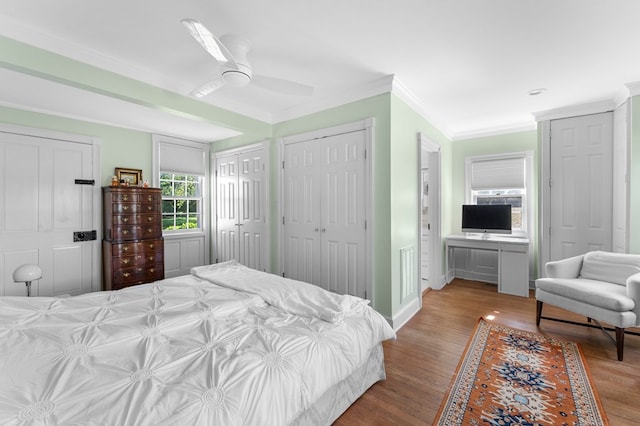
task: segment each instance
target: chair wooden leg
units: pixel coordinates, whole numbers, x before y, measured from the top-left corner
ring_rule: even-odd
[[[536,325],[539,326],[540,324],[541,316],[542,312],[543,302],[541,301],[537,301],[536,308]]]
[[[624,338],[624,328],[616,327],[615,326],[616,341],[617,351],[617,355],[618,361],[622,361],[623,360]]]

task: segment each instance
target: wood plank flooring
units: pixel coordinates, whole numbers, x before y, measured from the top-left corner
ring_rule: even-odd
[[[578,342],[582,347],[594,383],[612,426],[636,425],[640,423],[640,336],[626,335],[625,340],[624,362],[617,362],[615,347],[601,330],[546,320],[542,320],[539,330],[535,324],[535,299],[532,292],[529,298],[498,294],[495,285],[456,279],[442,290],[427,291],[423,296],[423,309],[397,333],[397,340],[384,342],[385,362],[387,379],[374,385],[336,421],[334,425],[418,425],[431,424],[444,397],[467,342],[479,318],[491,314],[496,316],[495,322],[513,327]],[[582,317],[545,304],[543,315],[576,321],[584,321]]]

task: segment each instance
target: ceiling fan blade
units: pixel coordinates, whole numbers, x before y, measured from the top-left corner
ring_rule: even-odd
[[[200,98],[204,97],[212,93],[220,88],[225,85],[224,81],[222,77],[220,77],[205,84],[193,90],[190,95],[195,97]]]
[[[236,62],[233,56],[221,41],[208,30],[203,24],[196,20],[190,19],[183,19],[181,22],[185,25],[192,37],[212,56],[220,63],[230,63],[235,66]]]
[[[252,78],[252,83],[262,88],[284,94],[299,96],[311,96],[314,91],[313,87],[295,82],[276,78],[263,76],[254,74]]]

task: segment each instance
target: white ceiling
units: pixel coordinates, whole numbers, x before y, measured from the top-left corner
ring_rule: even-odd
[[[581,104],[613,100],[626,94],[625,84],[640,81],[640,54],[636,53],[640,37],[640,2],[632,0],[283,0],[113,0],[107,1],[55,0],[0,0],[0,34],[182,94],[216,77],[219,66],[189,35],[179,20],[189,17],[203,22],[215,35],[240,34],[253,44],[249,57],[254,73],[292,80],[316,87],[312,98],[276,94],[251,85],[245,88],[222,87],[203,101],[271,123],[282,121],[322,108],[391,74],[412,94],[422,113],[439,129],[452,138],[513,129],[534,129],[533,112],[551,110]],[[59,109],[61,115],[136,128],[130,121],[131,112],[119,113],[124,100],[98,99],[95,104],[106,108],[77,109],[78,102],[64,102],[78,96],[100,96],[75,90],[55,103],[37,98],[45,90],[14,90],[29,79],[9,71],[0,73],[0,103],[43,111]],[[170,134],[163,126],[180,136],[214,140],[234,134],[209,123],[195,123],[148,108],[139,128]],[[528,96],[529,89],[547,88],[540,96]]]

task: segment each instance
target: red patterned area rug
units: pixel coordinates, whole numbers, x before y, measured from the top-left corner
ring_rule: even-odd
[[[589,372],[578,344],[488,322],[481,318],[459,363],[448,392],[432,425],[588,425],[593,426],[609,424],[596,390],[592,385]]]

